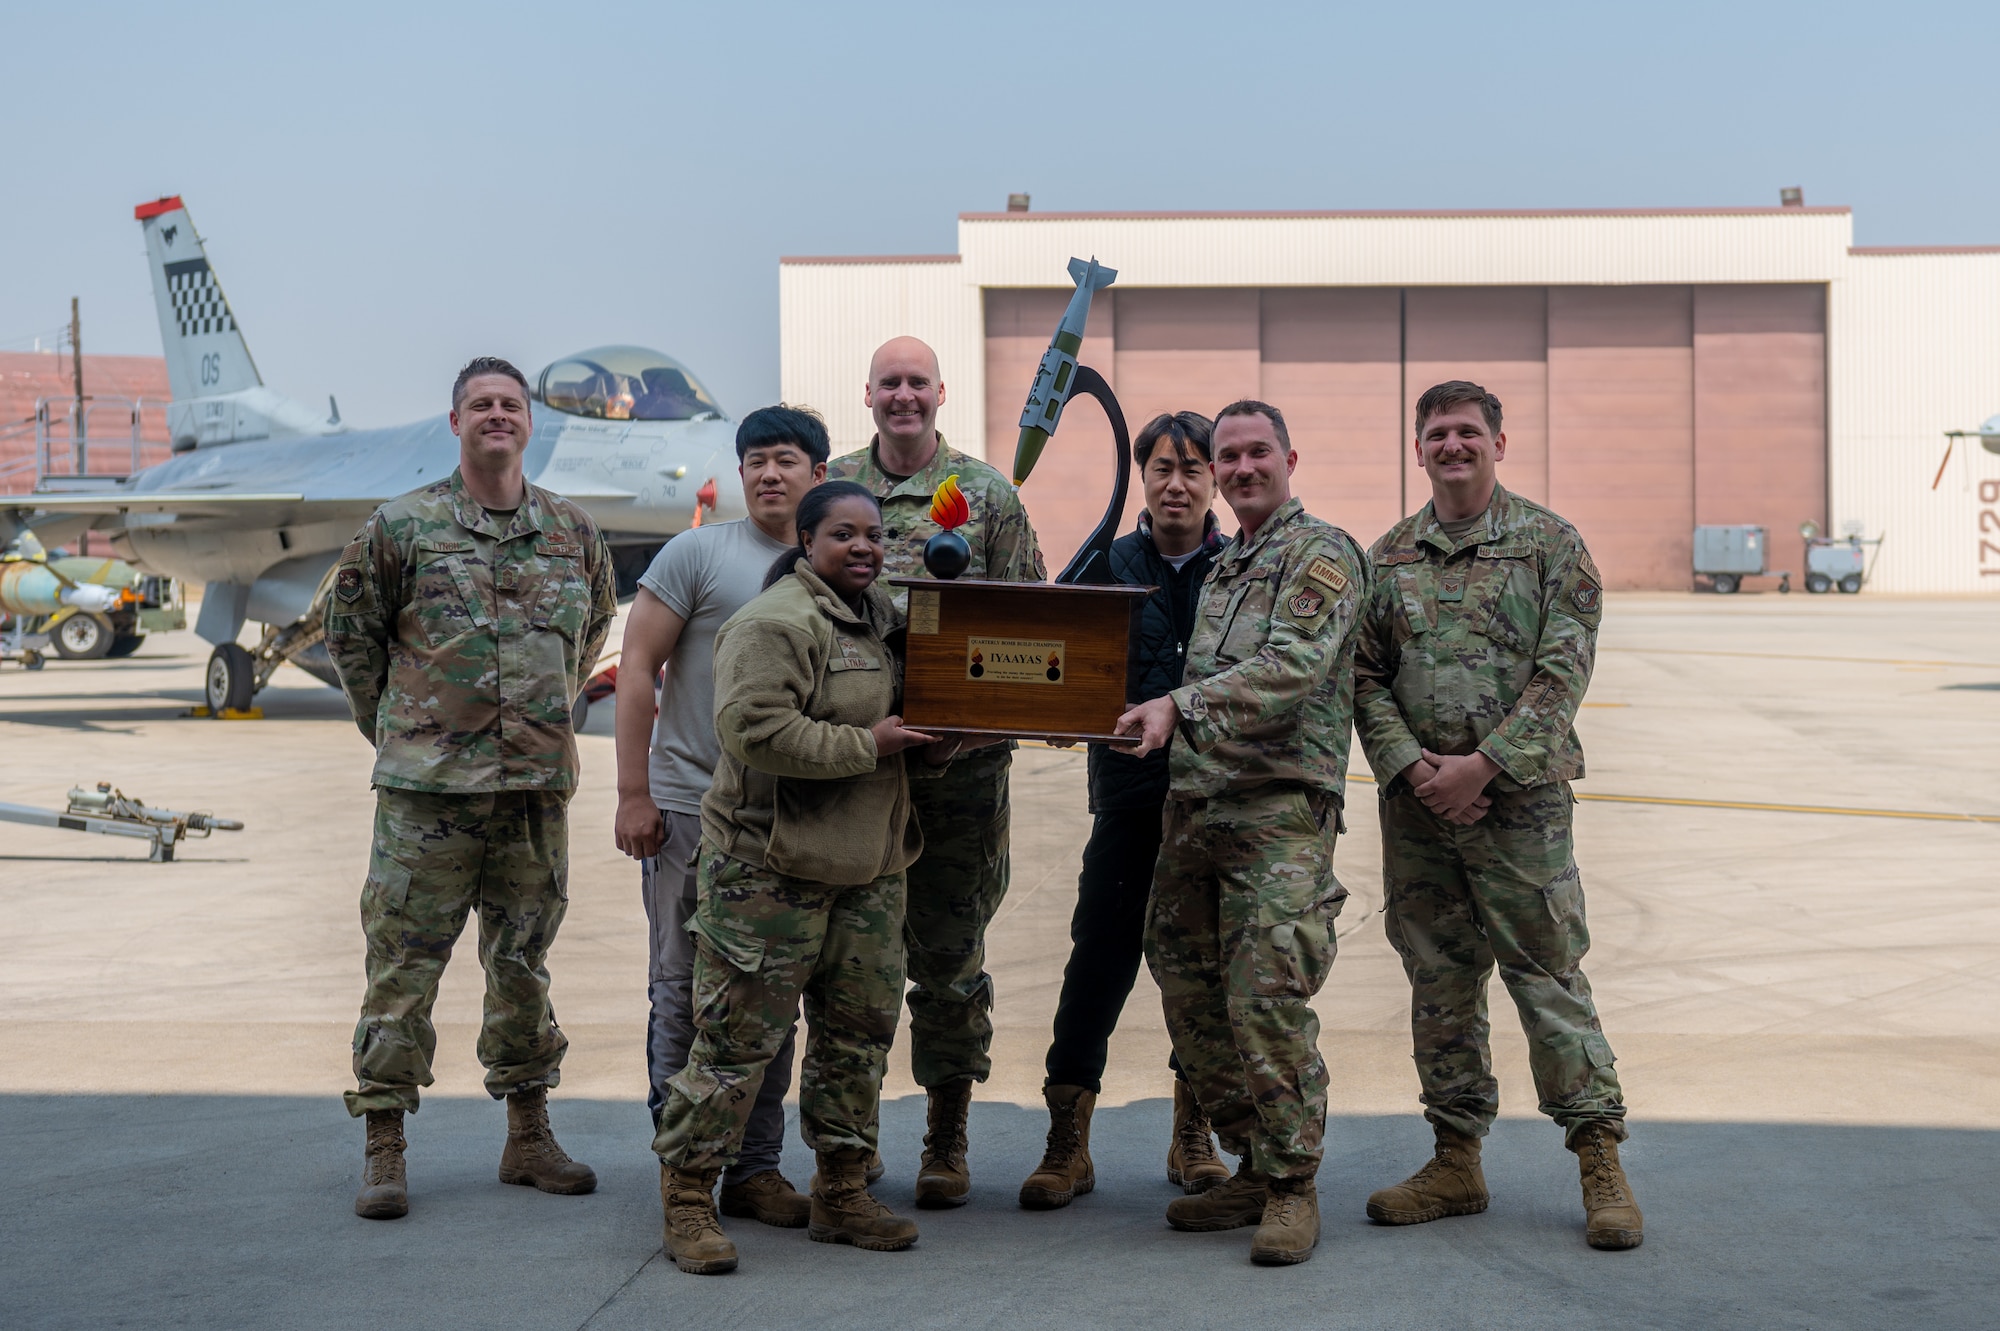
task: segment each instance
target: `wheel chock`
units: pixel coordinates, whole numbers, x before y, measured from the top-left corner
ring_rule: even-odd
[[[247,709],[222,709],[218,715],[205,705],[198,705],[181,714],[185,718],[211,718],[225,720],[259,720],[264,718],[264,713],[260,706]]]

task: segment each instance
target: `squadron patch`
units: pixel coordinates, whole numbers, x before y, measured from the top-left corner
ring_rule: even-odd
[[[362,591],[362,581],[361,570],[357,567],[343,567],[338,570],[335,581],[335,593],[341,601],[350,603],[359,599]]]
[[[1572,593],[1572,600],[1579,610],[1588,613],[1595,611],[1600,603],[1600,588],[1594,583],[1588,580],[1580,580]]]
[[[1296,594],[1290,598],[1287,604],[1292,615],[1301,620],[1309,619],[1318,613],[1325,602],[1325,596],[1317,590],[1309,588]]]

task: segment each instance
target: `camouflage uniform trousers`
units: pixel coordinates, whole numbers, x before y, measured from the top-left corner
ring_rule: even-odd
[[[1309,1001],[1323,986],[1335,957],[1334,923],[1347,895],[1331,870],[1335,839],[1331,800],[1318,792],[1285,782],[1199,799],[1169,798],[1146,928],[1146,954],[1161,997],[1174,1052],[1225,1148],[1268,1177],[1313,1177],[1321,1160],[1329,1074],[1316,1044],[1319,1025]]]
[[[910,783],[914,812],[924,836],[924,852],[908,870],[909,896],[906,929],[912,1069],[915,1082],[928,1089],[966,1078],[984,1082],[991,1072],[993,981],[985,969],[985,934],[1007,891],[1010,869],[1009,748],[984,749],[954,761],[942,776]]]
[[[1622,1141],[1626,1108],[1581,961],[1589,946],[1582,886],[1572,849],[1570,784],[1556,781],[1519,792],[1489,791],[1493,802],[1485,817],[1469,828],[1445,823],[1401,785],[1381,798],[1386,930],[1411,982],[1414,1055],[1428,1120],[1473,1137],[1485,1135],[1499,1108],[1498,1084],[1492,1072],[1485,984],[1496,967],[1521,1016],[1541,1110],[1563,1127],[1569,1141],[1587,1124],[1607,1124]]]
[[[696,1032],[686,1067],[669,1079],[652,1148],[667,1165],[693,1169],[726,1168],[735,1162],[767,1068],[789,1036],[803,998],[808,1030],[799,1081],[800,1127],[806,1144],[816,1151],[877,1147],[880,1089],[897,1023],[903,986],[902,936],[905,882],[900,872],[861,885],[833,886],[784,876],[724,855],[704,840],[691,930],[697,940],[693,987]]]
[[[352,1048],[358,1090],[345,1093],[348,1111],[357,1117],[372,1109],[418,1109],[420,1087],[431,1085],[436,1036],[430,1018],[440,979],[469,914],[475,914],[486,989],[477,1056],[486,1069],[485,1086],[494,1098],[539,1086],[555,1087],[567,1041],[553,1017],[546,957],[567,908],[567,792],[519,791],[443,794],[379,787],[370,863],[361,899],[367,985]]]

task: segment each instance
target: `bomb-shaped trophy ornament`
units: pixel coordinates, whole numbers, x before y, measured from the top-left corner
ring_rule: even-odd
[[[947,477],[935,490],[930,513],[931,520],[942,529],[925,543],[923,555],[924,566],[932,577],[942,580],[954,579],[966,571],[971,561],[971,552],[967,541],[955,531],[970,519],[969,504],[959,487],[957,474]]]

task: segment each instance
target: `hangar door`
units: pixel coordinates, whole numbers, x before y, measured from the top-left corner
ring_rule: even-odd
[[[1805,518],[1826,524],[1825,291],[1819,284],[1722,286],[1114,289],[1097,300],[1082,358],[1112,381],[1135,434],[1156,412],[1189,409],[1209,414],[1236,397],[1260,397],[1284,410],[1300,460],[1293,487],[1313,512],[1341,525],[1366,545],[1429,497],[1411,451],[1413,404],[1425,388],[1444,379],[1467,378],[1488,386],[1503,402],[1508,447],[1500,482],[1575,522],[1613,589],[1680,589],[1689,586],[1690,532],[1697,523],[1757,523],[1770,528],[1778,566],[1796,564],[1794,530]],[[1023,492],[1053,569],[1060,566],[1094,524],[1108,497],[1110,435],[1093,405],[1077,406]],[[985,295],[988,447],[1004,467],[1027,383],[1067,298],[1065,291],[987,289]],[[1135,488],[1124,529],[1140,504]]]

